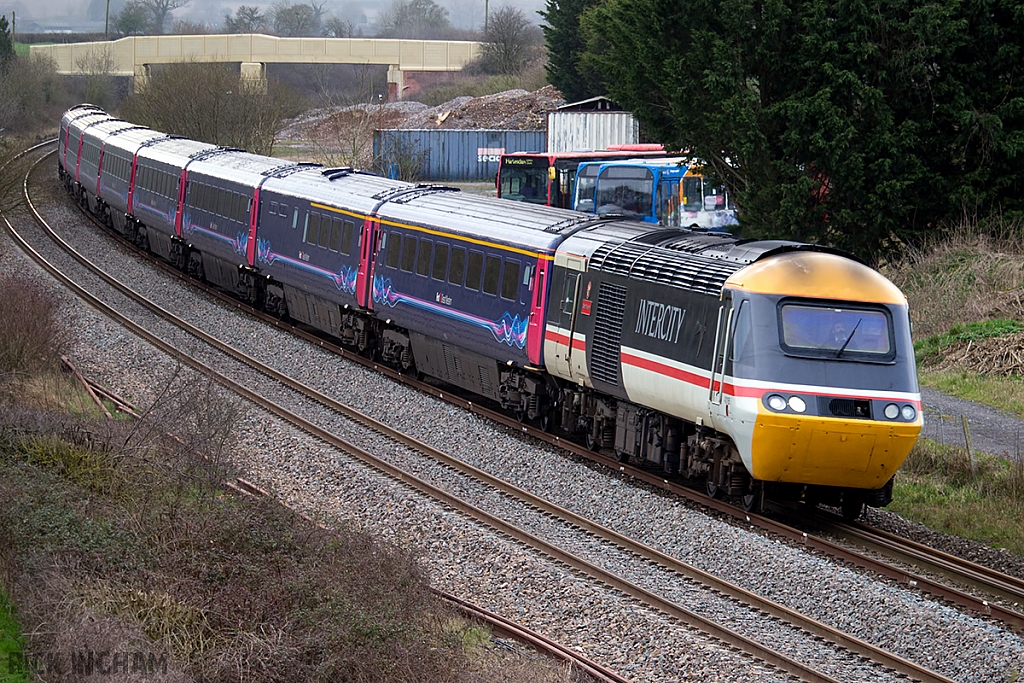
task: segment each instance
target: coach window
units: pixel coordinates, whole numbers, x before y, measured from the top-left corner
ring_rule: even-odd
[[[299,210],[298,208],[293,209],[292,222],[292,229],[295,229],[297,226]],[[287,207],[284,207],[285,212],[287,212]]]
[[[351,255],[352,242],[354,230],[354,222],[349,220],[345,220],[341,240],[341,253],[347,255]]]
[[[477,291],[480,289],[480,283],[483,267],[483,254],[475,251],[470,251],[466,273],[465,288]]]
[[[315,213],[309,213],[306,234],[306,242],[313,246],[317,245],[320,233],[320,215]]]
[[[319,237],[318,246],[325,249],[328,247],[331,229],[331,221],[329,217],[323,216],[321,219],[321,227]]]
[[[453,247],[451,250],[451,261],[448,273],[448,282],[451,284],[461,286],[463,281],[465,269],[466,249],[459,247]]]
[[[484,275],[483,291],[487,294],[495,295],[498,293],[501,268],[501,258],[494,256],[487,256]]]
[[[423,276],[429,275],[431,262],[432,250],[432,243],[430,240],[420,239],[419,257],[417,263],[417,274]]]
[[[448,260],[449,248],[447,244],[437,243],[435,247],[432,274],[433,279],[444,281],[448,265]]]
[[[340,247],[342,222],[338,219],[331,219],[331,229],[330,242],[328,247],[331,252],[338,252]]]
[[[402,238],[399,233],[393,232],[385,235],[387,244],[386,257],[386,265],[391,268],[398,268],[400,260],[400,250],[402,242]]]
[[[533,265],[527,264],[523,269],[522,285],[523,285],[521,300],[522,303],[527,304],[531,303],[531,295],[533,287],[532,276],[533,278]]]
[[[274,215],[278,214],[278,203],[276,202],[271,202],[270,205],[270,215]]]
[[[401,270],[411,273],[415,265],[415,261],[417,238],[411,235],[406,235],[403,239],[402,255]]]
[[[519,282],[520,264],[516,261],[510,259],[505,262],[501,283],[500,296],[505,299],[514,301]]]

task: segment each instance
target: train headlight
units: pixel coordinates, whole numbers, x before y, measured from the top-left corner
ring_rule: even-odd
[[[904,419],[908,421],[913,421],[916,417],[916,411],[914,407],[910,405],[904,405],[901,412]]]
[[[779,412],[784,411],[787,405],[785,399],[781,396],[776,394],[768,397],[767,402],[768,407],[773,410]]]
[[[804,400],[797,396],[793,396],[789,398],[788,404],[791,409],[797,413],[801,413],[805,412],[806,408],[806,404]]]
[[[896,419],[900,415],[900,409],[896,404],[892,403],[887,405],[884,409],[884,414],[886,418],[892,420]]]

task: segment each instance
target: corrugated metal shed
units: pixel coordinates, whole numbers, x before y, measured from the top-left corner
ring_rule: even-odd
[[[501,154],[520,151],[537,152],[544,150],[546,145],[546,133],[542,131],[445,129],[441,130],[375,130],[373,149],[376,171],[389,177],[423,181],[474,181],[493,180],[497,173]]]
[[[607,149],[610,145],[621,144],[636,144],[640,142],[638,123],[629,112],[617,111],[555,111],[548,114],[548,128],[547,149],[548,153],[571,151],[583,151]]]

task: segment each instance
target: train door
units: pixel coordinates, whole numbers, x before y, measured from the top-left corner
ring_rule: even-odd
[[[365,308],[372,308],[372,294],[373,260],[375,256],[377,237],[380,233],[379,228],[379,220],[368,216],[364,221],[359,240],[359,259],[356,284],[356,296],[358,305]]]
[[[527,350],[530,363],[538,366],[544,364],[543,354],[544,332],[544,313],[547,307],[547,279],[552,263],[543,257],[538,259],[533,277],[533,286],[530,317],[529,316]]]
[[[726,373],[731,343],[733,339],[734,312],[731,297],[725,297],[722,301],[718,311],[718,320],[709,387],[709,398],[710,416],[713,423],[722,419],[728,417],[729,407],[726,397]]]
[[[573,358],[574,346],[579,346],[578,354],[583,353],[584,343],[574,341],[577,305],[582,278],[583,264],[582,259],[567,257],[564,264],[564,277],[557,291],[552,291],[552,297],[558,296],[557,300],[552,301],[549,319],[554,323],[551,338],[553,345],[552,357],[554,374],[569,379],[575,379]],[[558,263],[561,259],[557,257],[556,264],[563,265]]]

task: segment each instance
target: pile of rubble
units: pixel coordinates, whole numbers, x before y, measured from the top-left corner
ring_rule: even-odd
[[[549,85],[533,92],[517,89],[480,97],[459,97],[432,108],[420,102],[401,101],[312,110],[288,122],[278,136],[279,140],[305,140],[340,136],[344,138],[350,137],[352,132],[377,129],[479,129],[502,130],[545,130],[548,113],[564,103],[561,92]]]

